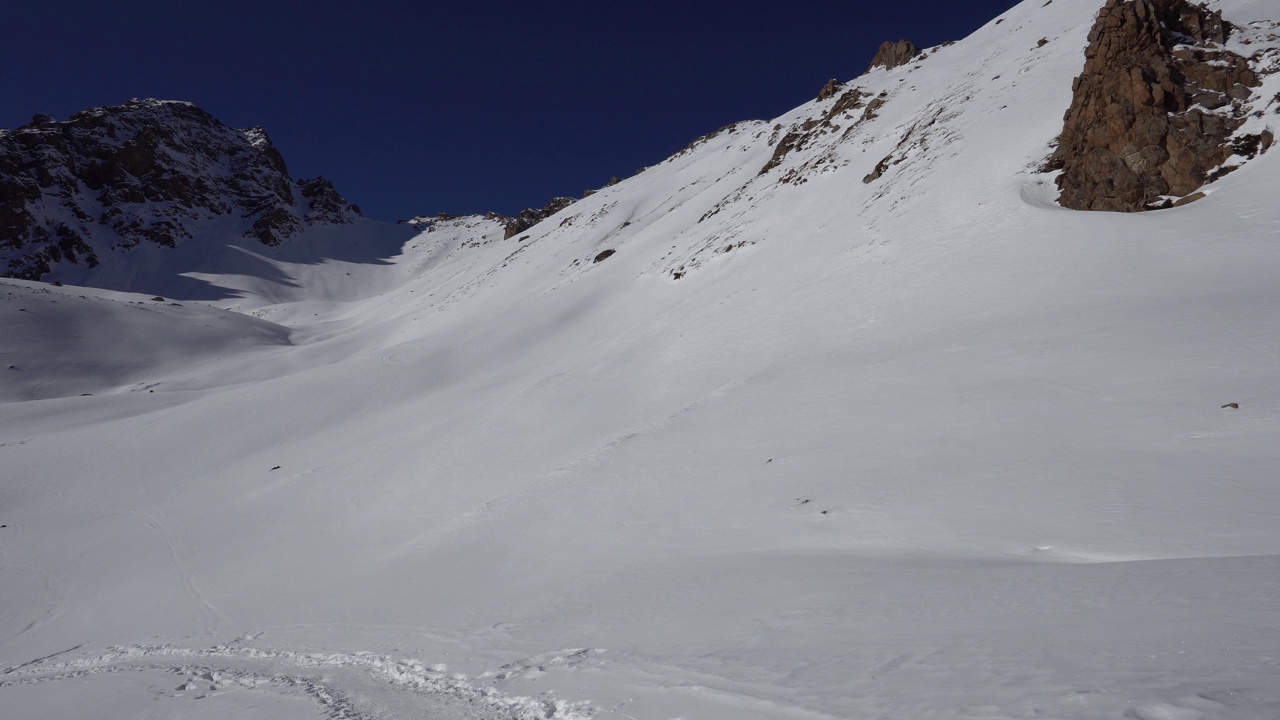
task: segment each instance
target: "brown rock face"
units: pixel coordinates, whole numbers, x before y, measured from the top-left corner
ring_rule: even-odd
[[[827,100],[839,93],[843,86],[837,79],[830,79],[823,87],[818,94],[817,99],[819,101]]]
[[[1210,179],[1210,172],[1233,154],[1230,136],[1243,122],[1243,102],[1260,82],[1245,59],[1220,47],[1232,29],[1219,13],[1183,0],[1107,0],[1090,34],[1083,73],[1073,83],[1074,94],[1057,147],[1046,167],[1063,171],[1058,180],[1062,206],[1080,210],[1135,211],[1169,206],[1164,196],[1189,196]]]
[[[892,69],[908,63],[921,53],[921,49],[909,41],[904,39],[894,42],[887,41],[882,44],[873,59],[868,69],[869,71],[878,68]]]

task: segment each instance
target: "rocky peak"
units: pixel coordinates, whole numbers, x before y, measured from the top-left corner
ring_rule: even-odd
[[[333,183],[321,176],[311,179],[301,179],[297,183],[303,198],[308,200],[305,220],[312,224],[342,224],[351,222],[354,217],[362,215],[359,206],[350,203],[338,193]]]
[[[1087,210],[1136,211],[1167,206],[1196,192],[1235,151],[1232,135],[1243,123],[1252,88],[1261,83],[1246,59],[1221,47],[1232,30],[1220,13],[1186,0],[1107,0],[1090,32],[1084,69],[1073,85],[1073,96],[1057,146],[1046,167],[1059,170],[1060,203],[1069,208]]]
[[[284,159],[272,142],[265,129],[257,126],[239,131],[253,148],[262,154],[280,174],[286,178],[290,175]]]
[[[133,99],[121,105],[84,110],[61,122],[39,114],[28,125],[0,134],[0,275],[37,280],[61,263],[94,266],[111,254],[127,252],[144,243],[171,248],[194,239],[203,224],[226,215],[236,219],[244,236],[272,245],[293,237],[309,225],[352,222],[360,213],[321,178],[299,184],[290,179],[286,163],[263,129],[236,130],[225,125],[204,110],[185,102]]]
[[[905,39],[901,39],[895,42],[887,41],[881,44],[868,69],[870,71],[878,68],[891,69],[907,64],[923,52],[915,44]]]

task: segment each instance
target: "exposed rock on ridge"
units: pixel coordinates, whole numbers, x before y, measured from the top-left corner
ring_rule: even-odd
[[[314,225],[353,222],[360,214],[323,178],[294,183],[284,161],[263,129],[235,130],[190,103],[133,99],[123,105],[85,110],[60,123],[49,116],[36,116],[29,125],[0,134],[0,275],[37,280],[59,263],[95,267],[107,254],[149,243],[171,248],[192,239],[201,223],[228,215],[237,219],[242,235],[273,246]]]
[[[1108,0],[1090,33],[1084,70],[1073,84],[1074,94],[1057,147],[1046,167],[1063,171],[1058,180],[1062,206],[1084,210],[1136,211],[1168,206],[1172,197],[1187,197],[1213,178],[1212,172],[1234,153],[1230,136],[1243,122],[1245,102],[1259,82],[1245,58],[1222,48],[1232,29],[1219,13],[1183,0]]]
[[[905,39],[901,39],[895,42],[886,41],[880,46],[869,67],[868,71],[878,68],[892,69],[906,64],[922,53],[920,48],[913,43]]]
[[[821,89],[817,97],[817,101],[823,101],[831,98],[838,94],[843,87],[843,83],[838,80],[833,78],[826,83]]]
[[[497,221],[503,225],[505,229],[504,238],[510,238],[523,232],[574,203],[576,199],[569,197],[556,197],[541,209],[530,208],[523,211],[515,217],[509,217],[493,212],[488,213],[486,217]]]
[[[446,222],[471,217],[480,217],[497,223],[503,227],[505,239],[509,239],[526,231],[548,218],[576,202],[573,197],[555,197],[540,209],[531,208],[523,211],[513,218],[493,211],[481,215],[468,215],[440,212],[433,216],[426,215],[400,220],[399,223],[423,226],[429,230],[438,222]],[[616,184],[621,181],[614,178],[608,186]]]

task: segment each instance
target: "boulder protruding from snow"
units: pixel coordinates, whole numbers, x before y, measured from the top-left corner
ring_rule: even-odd
[[[913,43],[905,39],[901,39],[895,42],[887,41],[881,44],[867,71],[879,68],[892,69],[906,64],[922,53],[920,48]]]
[[[1187,198],[1215,177],[1215,169],[1235,153],[1230,136],[1243,123],[1251,88],[1260,84],[1246,59],[1221,47],[1232,29],[1219,12],[1184,0],[1108,0],[1090,33],[1084,69],[1073,85],[1074,94],[1058,144],[1046,168],[1063,170],[1058,181],[1061,205],[1079,210],[1136,211],[1171,206],[1177,198]]]

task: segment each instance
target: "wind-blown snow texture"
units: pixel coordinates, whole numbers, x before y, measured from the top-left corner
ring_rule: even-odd
[[[1062,210],[1041,167],[1059,130],[1097,2],[1038,0],[1020,5],[964,41],[853,81],[867,103],[820,124],[841,94],[771,121],[741,123],[506,240],[496,221],[463,217],[430,225],[313,230],[287,247],[239,250],[181,277],[117,278],[145,296],[6,280],[0,289],[0,650],[0,698],[5,717],[81,717],[85,706],[133,717],[333,717],[904,718],[1269,718],[1280,716],[1280,289],[1278,156],[1268,152],[1211,186],[1204,201],[1139,216]],[[1257,52],[1276,31],[1274,2],[1215,1]],[[1276,128],[1280,74],[1266,74],[1247,133]],[[784,135],[812,133],[761,175]]]

